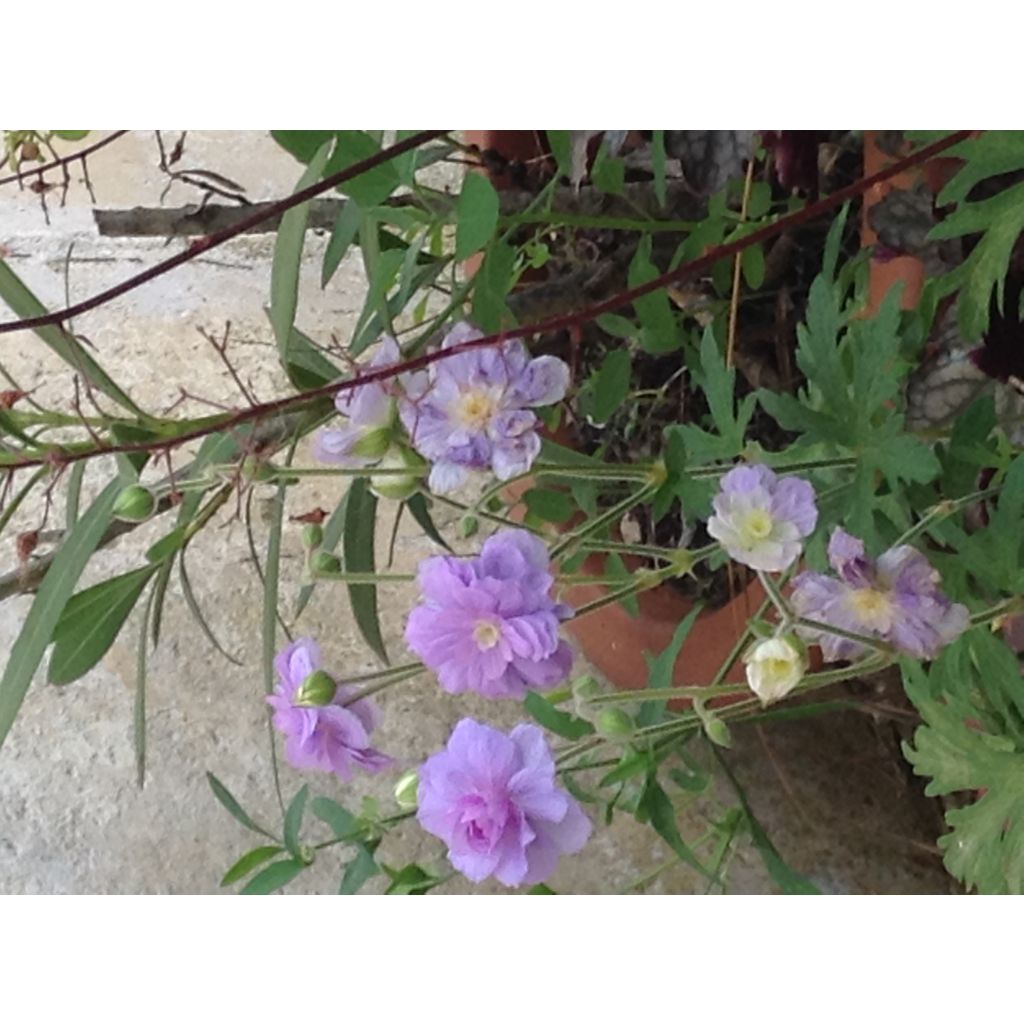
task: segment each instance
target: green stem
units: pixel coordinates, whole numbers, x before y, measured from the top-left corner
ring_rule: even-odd
[[[607,525],[615,522],[634,506],[641,503],[657,489],[657,484],[648,483],[628,497],[587,522],[582,526],[566,535],[551,551],[552,560],[561,556],[580,542]]]
[[[908,543],[913,539],[926,531],[936,522],[952,516],[961,509],[998,494],[1003,489],[1001,485],[976,491],[958,499],[940,502],[927,511],[919,521],[903,533],[896,541],[893,547]]]
[[[789,623],[793,617],[786,601],[775,581],[768,573],[758,569],[758,577],[770,601],[777,610],[784,625]]]
[[[831,624],[801,617],[796,617],[791,620],[793,625],[800,627],[830,634],[856,642],[884,654],[891,655],[895,653],[892,645],[884,641],[835,626]]]
[[[404,674],[397,674],[389,678],[382,679],[377,682],[365,687],[357,693],[344,700],[341,706],[347,706],[391,687],[400,684],[421,674],[427,669],[424,665],[418,664],[406,669]]]
[[[312,579],[353,584],[404,583],[416,580],[416,575],[409,573],[364,573],[340,571],[334,572],[311,570]]]

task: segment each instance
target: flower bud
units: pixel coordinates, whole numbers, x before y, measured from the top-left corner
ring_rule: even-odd
[[[319,573],[328,574],[341,572],[341,563],[339,558],[331,552],[319,550],[312,555],[310,562],[310,568],[314,574]]]
[[[323,530],[320,525],[311,523],[304,526],[302,534],[303,544],[306,548],[311,549],[317,548],[323,543]]]
[[[394,788],[394,799],[398,806],[404,810],[409,810],[417,807],[418,797],[419,778],[417,770],[410,770],[399,779]]]
[[[475,535],[479,529],[479,521],[477,517],[472,515],[467,514],[460,519],[459,527],[460,533],[463,538],[469,538]]]
[[[292,704],[297,707],[315,707],[326,706],[332,702],[337,690],[337,686],[333,679],[323,670],[316,670],[307,677],[293,696]]]
[[[244,458],[241,465],[241,475],[246,479],[253,482],[262,482],[272,479],[275,474],[275,469],[271,464],[255,456],[249,455]]]
[[[422,475],[420,471],[427,465],[426,461],[411,449],[401,445],[393,445],[379,462],[377,468],[386,469],[408,469],[414,471],[407,475],[370,475],[370,490],[379,497],[388,498],[401,501],[407,499],[418,489]]]
[[[786,636],[761,640],[748,650],[744,656],[747,682],[751,689],[760,699],[763,706],[781,699],[796,687],[804,676],[807,666],[807,656],[803,646],[794,637]]]
[[[123,521],[136,523],[145,521],[153,514],[156,508],[156,499],[152,492],[142,485],[136,484],[127,487],[121,491],[115,501],[113,508],[114,517]]]
[[[634,731],[635,725],[630,716],[620,709],[608,707],[601,710],[595,720],[594,725],[599,735],[611,738],[624,738],[630,736]]]

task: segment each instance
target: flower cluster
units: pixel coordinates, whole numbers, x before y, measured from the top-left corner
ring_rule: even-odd
[[[300,638],[278,653],[274,662],[278,680],[275,691],[265,699],[274,711],[273,724],[286,738],[285,752],[290,765],[300,770],[332,772],[345,782],[352,778],[354,766],[372,774],[392,765],[392,760],[371,746],[370,736],[379,722],[379,712],[367,698],[350,702],[354,692],[351,687],[339,686],[320,668],[321,656],[318,645],[311,638]]]
[[[457,353],[426,368],[386,382],[371,382],[338,394],[335,404],[344,424],[320,431],[315,443],[314,453],[323,462],[349,468],[376,466],[415,469],[408,444],[431,463],[428,486],[438,494],[454,490],[466,482],[469,471],[490,469],[502,481],[526,472],[540,453],[539,421],[533,409],[562,400],[569,385],[569,369],[565,362],[553,356],[530,357],[522,341],[512,340],[502,345]],[[394,338],[385,337],[369,367],[377,370],[397,364],[402,356]],[[484,336],[469,324],[458,323],[448,333],[441,345],[443,351]],[[375,488],[386,496],[404,497],[404,491],[392,495],[380,480]],[[399,437],[398,418],[408,435]]]
[[[439,555],[421,562],[418,578],[424,601],[408,616],[406,643],[437,675],[442,686],[450,693],[473,691],[491,698],[523,698],[529,688],[548,689],[567,678],[573,658],[570,646],[559,637],[559,623],[570,616],[572,611],[549,596],[553,583],[546,547],[536,536],[524,530],[508,529],[496,533],[485,542],[479,555],[471,560]]]
[[[470,719],[462,719],[454,729],[445,749],[429,758],[421,768],[417,818],[424,829],[447,843],[451,865],[475,883],[492,876],[509,887],[541,882],[551,874],[560,855],[578,852],[586,843],[593,827],[576,801],[556,785],[554,761],[540,729],[531,725],[517,725],[509,735]]]
[[[805,571],[794,580],[792,604],[799,616],[889,643],[899,652],[918,658],[934,658],[942,647],[956,639],[970,625],[967,607],[952,603],[941,590],[939,574],[921,553],[906,544],[891,548],[874,561],[866,556],[863,542],[837,527],[831,537],[827,552],[836,576]],[[864,654],[867,647],[858,641],[821,630],[805,629],[805,634],[820,645],[825,661],[852,659]]]
[[[562,400],[570,382],[568,364],[552,355],[531,359],[522,341],[512,340],[499,347],[470,350],[432,364],[428,369],[408,376],[399,412],[414,446],[432,465],[429,481],[431,489],[442,494],[466,483],[468,470],[491,469],[500,481],[527,472],[541,450],[537,415],[530,410]],[[477,329],[461,322],[444,339],[441,349],[448,349],[483,336]]]
[[[740,465],[722,477],[719,494],[714,498],[714,513],[707,523],[708,533],[721,543],[731,558],[754,569],[769,572],[783,572],[800,556],[803,540],[815,530],[818,515],[813,488],[808,482],[796,477],[779,478],[770,468],[762,465]]]

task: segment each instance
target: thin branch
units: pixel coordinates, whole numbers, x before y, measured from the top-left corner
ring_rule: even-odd
[[[381,382],[472,350],[495,346],[515,338],[570,329],[592,321],[602,314],[615,311],[654,291],[708,271],[716,262],[817,218],[874,187],[881,182],[931,158],[968,137],[968,132],[957,132],[834,193],[745,236],[709,249],[705,254],[645,283],[575,312],[495,333],[441,350],[435,350],[381,369],[367,370],[347,380],[324,385],[230,413],[168,439],[111,445],[100,448],[73,450],[53,450],[44,457],[5,462],[0,459],[0,468],[21,468],[55,462],[65,464],[106,454],[163,451],[209,434],[305,406],[319,399],[331,397],[370,383]],[[0,324],[0,333],[19,327],[48,324],[70,313],[65,312],[10,324]],[[338,175],[282,201],[292,206],[297,198],[302,202]],[[84,308],[91,309],[105,300],[101,295],[69,311],[76,314]],[[119,295],[135,286],[130,280],[112,291]],[[344,173],[365,171],[372,161],[365,161]],[[161,264],[142,275],[147,280],[161,272]],[[222,235],[211,237],[217,245],[226,238]],[[436,133],[426,132],[419,135],[433,137]]]
[[[35,317],[0,323],[0,334],[60,324],[67,319],[93,310],[121,296],[243,233],[270,217],[289,210],[443,134],[443,131],[423,131],[319,181],[255,213],[250,217],[218,232],[199,238],[178,254],[153,266],[129,279],[73,306]]]

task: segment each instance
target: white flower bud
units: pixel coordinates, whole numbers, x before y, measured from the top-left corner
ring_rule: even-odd
[[[781,699],[791,692],[803,678],[807,667],[806,653],[801,644],[792,637],[775,637],[759,641],[744,654],[747,682],[750,688],[760,699],[764,706]]]
[[[379,497],[401,500],[408,498],[417,490],[423,478],[422,470],[428,464],[416,452],[404,446],[394,445],[387,452],[375,468],[388,469],[409,469],[413,471],[407,476],[395,474],[375,474],[370,470],[370,490]]]
[[[417,771],[411,769],[399,779],[394,788],[394,800],[404,810],[410,810],[417,806],[419,779]]]

